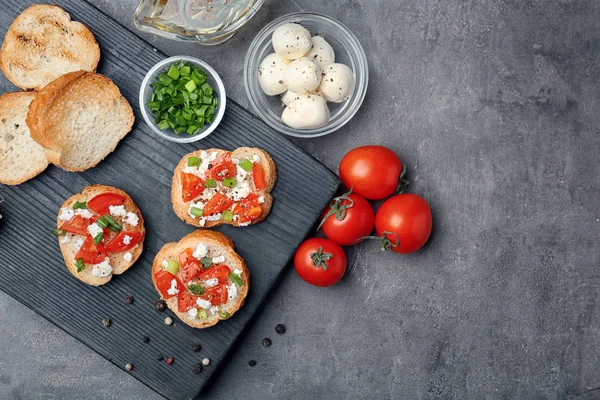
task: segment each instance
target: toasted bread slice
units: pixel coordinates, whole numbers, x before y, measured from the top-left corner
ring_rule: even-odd
[[[105,276],[96,276],[93,272],[94,268],[92,264],[86,264],[84,271],[78,272],[76,264],[76,255],[87,236],[69,233],[59,238],[59,245],[68,269],[76,278],[90,285],[96,286],[106,284],[111,280],[112,276],[121,274],[128,270],[136,261],[142,253],[145,234],[144,220],[139,209],[128,194],[121,190],[111,186],[99,185],[93,185],[87,187],[80,193],[74,195],[64,202],[57,218],[57,229],[61,230],[69,219],[61,218],[62,214],[70,215],[68,210],[84,213],[90,210],[73,210],[73,205],[77,202],[87,202],[100,194],[115,193],[125,197],[125,202],[122,204],[127,211],[133,213],[137,218],[137,224],[133,225],[126,223],[127,219],[117,215],[111,215],[122,227],[124,231],[141,233],[141,240],[133,248],[120,252],[108,255],[109,261],[112,271]],[[102,244],[108,243],[118,234],[107,230]],[[131,258],[125,255],[131,253]]]
[[[44,148],[31,139],[30,133],[25,121],[29,106],[35,96],[34,92],[16,92],[14,93],[6,93],[0,96],[0,183],[11,185],[19,184],[38,175],[49,165],[45,155]]]
[[[229,280],[227,282],[228,288],[235,284],[236,298],[229,297],[226,303],[222,305],[211,307],[205,310],[207,317],[201,320],[198,316],[190,316],[189,312],[180,312],[178,308],[178,299],[182,294],[194,296],[186,286],[186,291],[166,299],[167,306],[174,312],[181,321],[190,326],[197,328],[206,328],[217,324],[220,320],[228,318],[237,312],[243,305],[249,289],[250,273],[244,261],[235,251],[233,241],[223,233],[207,230],[198,230],[189,234],[176,243],[166,243],[156,256],[152,268],[152,277],[154,285],[159,294],[164,298],[157,284],[156,274],[164,269],[164,265],[170,260],[179,260],[179,254],[188,249],[196,249],[200,244],[205,246],[206,256],[210,258],[224,256],[224,261],[220,263],[227,266],[234,273],[238,271],[239,277],[243,283],[241,286]],[[205,284],[200,280],[193,281],[201,285]],[[199,311],[200,306],[193,306]],[[227,292],[231,295],[231,288]],[[218,307],[218,311],[212,308]]]
[[[211,194],[215,191],[206,189],[201,197],[192,202],[184,202],[182,196],[182,188],[181,173],[188,171],[188,157],[197,157],[202,159],[202,155],[211,157],[215,152],[217,157],[220,155],[228,152],[227,150],[215,149],[208,149],[195,151],[184,156],[175,169],[172,185],[171,195],[174,210],[180,219],[196,227],[212,227],[224,224],[229,224],[235,226],[244,226],[238,221],[234,208],[234,219],[231,221],[226,221],[221,219],[213,220],[198,217],[190,214],[190,206],[195,206],[196,201],[206,204]],[[252,193],[256,193],[265,202],[261,203],[262,209],[261,215],[249,224],[255,224],[264,220],[268,215],[272,207],[273,199],[270,193],[273,189],[277,178],[276,167],[275,163],[266,151],[258,148],[242,147],[231,152],[232,159],[237,160],[247,159],[252,161],[254,156],[258,157],[257,161],[262,167],[264,171],[265,181],[265,187],[261,190],[257,190],[253,183],[252,172],[248,172],[247,176]],[[236,166],[238,173],[237,177],[239,181],[240,167]],[[217,183],[219,190],[224,189],[221,184]],[[229,198],[235,188],[228,193]]]
[[[68,13],[58,6],[41,4],[31,6],[23,11],[14,21],[7,32],[0,53],[0,67],[8,79],[17,86],[23,89],[31,89],[40,90],[50,82],[67,73],[80,70],[95,72],[100,56],[100,49],[91,31],[81,23],[72,21]]]
[[[82,71],[76,71],[64,75],[49,84],[37,94],[30,106],[27,118],[27,123],[33,139],[46,148],[46,155],[49,161],[62,168],[71,171],[82,171],[95,166],[116,148],[117,144],[132,128],[134,121],[133,109],[121,94],[118,87],[108,78],[99,74]]]

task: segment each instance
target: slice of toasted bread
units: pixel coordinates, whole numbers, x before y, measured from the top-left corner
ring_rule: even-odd
[[[217,254],[225,256],[224,264],[228,266],[231,271],[237,270],[241,270],[241,279],[244,285],[238,286],[237,293],[237,297],[218,307],[220,312],[226,312],[231,316],[240,309],[243,305],[249,289],[250,273],[244,261],[235,251],[233,242],[230,238],[223,234],[218,232],[207,230],[198,230],[185,236],[178,243],[167,243],[163,247],[157,254],[153,263],[152,270],[152,279],[157,292],[160,294],[155,276],[156,273],[163,269],[163,262],[171,260],[177,260],[180,253],[189,248],[194,249],[200,244],[204,244],[207,249],[207,254]],[[178,295],[165,300],[168,306],[185,324],[197,328],[206,328],[214,325],[224,318],[217,312],[213,313],[209,312],[207,319],[192,318],[185,312],[178,312]]]
[[[33,139],[46,148],[46,156],[51,163],[70,171],[82,171],[95,166],[114,150],[121,139],[131,130],[134,120],[133,110],[125,98],[121,94],[118,87],[108,78],[102,75],[83,71],[76,71],[64,75],[49,84],[37,94],[30,106],[27,118],[27,123]]]
[[[50,82],[66,73],[81,70],[95,72],[100,56],[100,49],[91,31],[81,23],[72,21],[68,13],[58,6],[41,4],[31,6],[23,11],[14,21],[7,32],[0,53],[0,67],[8,79],[17,86],[23,89],[33,89],[40,90]]]
[[[128,251],[131,255],[131,260],[127,261],[124,257],[126,252],[118,253],[109,255],[109,263],[112,268],[112,272],[106,276],[94,276],[92,272],[94,266],[86,264],[86,268],[82,272],[77,272],[76,260],[75,257],[85,237],[81,235],[71,234],[68,233],[65,237],[59,237],[59,245],[67,267],[72,274],[78,279],[90,285],[96,286],[106,284],[111,280],[112,276],[121,274],[128,270],[136,261],[142,253],[145,234],[144,220],[138,207],[127,193],[115,187],[95,184],[87,187],[80,193],[74,195],[64,202],[57,218],[57,229],[61,229],[62,224],[66,221],[59,219],[63,209],[71,209],[76,202],[87,202],[99,194],[108,193],[116,193],[125,197],[125,201],[123,205],[127,211],[134,213],[138,218],[137,226],[125,225],[122,218],[115,216],[112,217],[125,228],[129,231],[134,231],[139,232],[142,236],[141,241],[134,247]],[[109,232],[103,243],[107,243],[117,234]]]
[[[208,220],[202,224],[200,218],[194,216],[189,213],[190,203],[184,203],[182,196],[182,189],[181,174],[187,167],[188,157],[192,156],[201,158],[203,152],[210,154],[214,152],[220,154],[228,152],[227,150],[217,149],[209,149],[195,151],[184,156],[175,169],[172,184],[171,196],[174,210],[178,217],[189,224],[198,227],[204,227],[208,228],[224,224],[229,224],[235,226],[240,226],[239,222],[235,220],[230,222],[222,220],[218,220],[214,221]],[[259,163],[262,165],[265,175],[265,181],[266,185],[264,189],[259,191],[252,185],[253,192],[264,198],[264,203],[262,203],[262,214],[256,219],[251,222],[251,224],[256,224],[266,219],[272,207],[273,199],[270,193],[273,189],[277,178],[276,167],[275,163],[266,151],[258,148],[242,147],[231,152],[232,158],[237,159],[242,159],[246,158],[252,160],[253,156],[257,155],[260,159]]]
[[[34,92],[16,92],[14,93],[6,93],[0,96],[0,183],[11,185],[19,184],[38,175],[49,165],[44,152],[44,148],[31,139],[30,133],[25,121],[29,106],[35,96]]]

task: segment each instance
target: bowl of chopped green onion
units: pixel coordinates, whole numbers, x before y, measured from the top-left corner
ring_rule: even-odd
[[[199,140],[206,137],[213,132],[223,118],[226,102],[225,88],[221,79],[215,70],[202,60],[186,56],[173,56],[158,63],[148,71],[142,83],[139,97],[140,107],[144,120],[152,130],[160,136],[168,140],[181,143],[187,143]]]

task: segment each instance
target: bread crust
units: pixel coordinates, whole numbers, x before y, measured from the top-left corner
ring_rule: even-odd
[[[255,191],[256,194],[264,197],[264,202],[262,205],[263,212],[259,217],[251,222],[251,226],[260,222],[266,219],[271,210],[273,202],[273,198],[271,194],[277,179],[276,165],[274,161],[267,152],[259,148],[241,147],[231,152],[232,157],[241,159],[254,154],[259,155],[261,164],[265,173],[265,181],[266,185],[264,189],[260,191]],[[227,150],[219,149],[208,149],[204,150],[198,150],[185,155],[178,164],[174,172],[171,191],[171,199],[175,213],[180,219],[189,224],[198,227],[202,227],[198,218],[192,218],[188,212],[189,207],[188,203],[184,203],[182,197],[182,192],[181,173],[187,165],[187,158],[191,156],[200,157],[201,151],[212,152],[216,152],[220,154],[228,152]],[[204,228],[208,228],[226,224],[234,226],[240,226],[238,221],[220,221],[206,221]]]
[[[28,7],[13,21],[6,34],[0,53],[0,68],[12,83],[25,90],[31,89],[40,90],[50,82],[66,73],[79,70],[95,72],[100,58],[100,48],[92,32],[84,25],[78,22],[72,21],[70,15],[60,7],[54,5],[41,4]]]
[[[123,259],[123,253],[117,253],[109,256],[113,271],[107,277],[94,277],[92,274],[92,268],[87,265],[85,270],[79,273],[75,264],[75,255],[77,252],[73,245],[73,238],[67,243],[63,243],[59,237],[59,246],[69,272],[78,279],[89,285],[96,286],[103,285],[107,283],[111,280],[113,275],[119,275],[123,273],[133,266],[142,253],[145,236],[145,227],[143,217],[139,209],[135,203],[127,193],[117,188],[105,185],[96,184],[84,188],[82,192],[76,194],[67,199],[60,208],[72,207],[75,202],[88,201],[99,194],[106,193],[116,193],[125,197],[124,205],[127,210],[136,214],[139,219],[138,225],[127,230],[140,232],[142,239],[134,248],[128,251],[132,254],[132,259],[129,263]],[[57,228],[58,230],[63,222],[57,217]],[[82,238],[79,234],[74,236]]]
[[[193,232],[185,236],[178,242],[169,243],[165,244],[157,254],[152,265],[152,281],[159,295],[163,298],[157,286],[155,274],[161,270],[163,261],[178,257],[181,252],[188,248],[195,248],[199,243],[203,243],[207,245],[217,247],[222,250],[223,254],[230,260],[227,264],[232,270],[237,269],[242,270],[242,277],[243,285],[238,288],[238,296],[234,302],[228,303],[224,306],[219,306],[222,310],[227,312],[232,316],[242,307],[249,290],[250,278],[250,273],[243,259],[236,253],[233,241],[225,235],[219,232],[201,229]],[[177,295],[165,300],[166,304],[177,317],[184,323],[192,327],[201,329],[213,326],[221,320],[218,314],[210,315],[205,319],[198,319],[190,320],[185,312],[179,312],[177,305]]]

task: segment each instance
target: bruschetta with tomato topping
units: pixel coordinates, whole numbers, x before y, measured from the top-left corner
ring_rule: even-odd
[[[81,193],[73,195],[62,205],[57,218],[57,228],[54,233],[58,236],[60,248],[69,271],[78,279],[90,285],[98,286],[108,283],[114,274],[122,274],[134,264],[142,252],[145,234],[144,221],[140,211],[128,194],[114,187],[101,185],[87,186]]]
[[[152,279],[156,289],[169,308],[187,325],[197,328],[206,328],[232,316],[243,304],[249,290],[249,271],[244,261],[235,251],[233,241],[224,234],[208,230],[197,230],[182,238],[178,243],[166,243],[155,257],[152,269]]]
[[[223,224],[238,226],[245,226],[258,223],[266,218],[271,209],[273,199],[270,193],[276,181],[276,166],[271,157],[263,149],[243,147],[232,152],[218,149],[199,150],[188,154],[182,159],[175,170],[171,193],[174,210],[181,219],[190,224],[199,227],[211,227]]]

